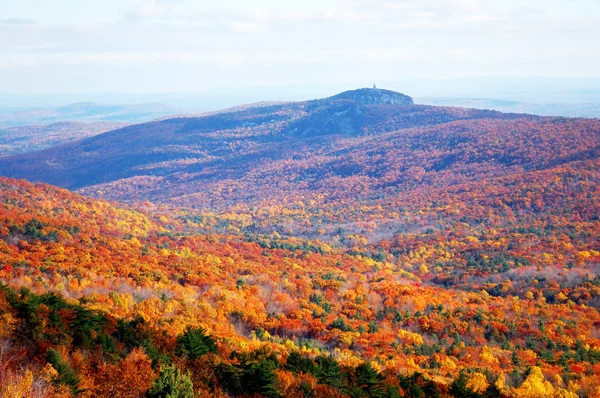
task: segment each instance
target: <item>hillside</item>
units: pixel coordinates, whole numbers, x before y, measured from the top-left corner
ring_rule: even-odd
[[[470,391],[485,396],[572,396],[567,390],[593,397],[600,382],[597,364],[600,360],[599,317],[597,309],[577,304],[558,291],[555,303],[536,293],[522,297],[493,295],[481,290],[466,292],[426,284],[414,273],[427,274],[405,261],[413,257],[433,267],[434,262],[427,257],[431,242],[425,233],[418,248],[400,244],[412,254],[376,258],[345,252],[318,241],[190,233],[189,220],[176,215],[151,215],[82,197],[62,189],[2,178],[0,182],[0,277],[10,285],[0,285],[0,366],[0,387],[5,394],[34,386],[41,397],[48,394],[104,397],[141,395],[161,388],[169,373],[181,371],[187,386],[202,396],[240,396],[253,392],[263,396],[464,396]],[[598,261],[600,252],[590,250],[580,266]],[[586,294],[597,296],[598,288],[588,282]],[[494,244],[495,238],[490,236],[482,245]]]
[[[123,127],[128,123],[110,122],[95,122],[91,123],[71,122],[59,122],[47,125],[29,125],[14,127],[0,128],[0,157],[5,156],[37,151],[43,149],[75,141]]]
[[[87,195],[128,202],[145,200],[204,210],[226,210],[238,205],[263,206],[276,203],[292,204],[299,199],[336,201],[349,198],[353,201],[369,201],[376,197],[396,197],[420,188],[438,188],[526,172],[544,170],[573,162],[599,158],[600,120],[552,118],[457,108],[437,107],[410,104],[410,98],[396,93],[399,104],[388,104],[382,95],[392,98],[390,92],[370,89],[361,89],[322,100],[251,107],[200,117],[171,119],[131,126],[44,151],[6,158],[0,162],[0,175],[45,182],[75,190]],[[374,93],[367,102],[368,93]]]
[[[488,140],[508,140],[526,135],[538,135],[529,139],[531,143],[545,135],[544,129],[565,125],[576,138],[587,141],[594,139],[594,122],[575,122],[539,119],[535,117],[484,111],[414,105],[408,103],[387,104],[379,90],[365,89],[376,94],[364,105],[364,91],[346,93],[323,100],[258,107],[195,118],[178,118],[132,126],[33,154],[5,158],[0,164],[0,175],[50,183],[102,197],[126,201],[141,199],[164,202],[175,201],[201,208],[219,208],[237,203],[255,203],[267,197],[277,199],[303,192],[324,194],[328,192],[317,185],[336,177],[344,181],[374,177],[387,186],[405,187],[404,183],[391,175],[424,165],[435,168],[464,167],[464,162],[479,163],[477,158],[462,160],[459,154],[470,146],[477,152],[487,151]],[[509,161],[500,159],[490,164],[500,173],[507,167],[516,166]],[[232,192],[221,194],[224,183]],[[576,156],[577,147],[568,153]],[[374,163],[364,155],[378,159]],[[389,148],[378,148],[384,142]],[[435,139],[439,135],[450,139]]]

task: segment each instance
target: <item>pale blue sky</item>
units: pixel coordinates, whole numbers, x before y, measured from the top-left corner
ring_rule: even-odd
[[[410,78],[450,78],[476,76],[600,77],[600,0],[493,0],[342,0],[264,1],[108,0],[0,0],[0,91],[20,93],[45,92],[159,92],[200,91],[215,87],[241,87],[314,84],[340,84],[361,81],[392,81]]]

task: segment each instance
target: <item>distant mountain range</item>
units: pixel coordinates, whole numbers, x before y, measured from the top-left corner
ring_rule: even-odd
[[[0,115],[35,108],[58,108],[70,103],[91,102],[101,104],[165,104],[178,109],[175,113],[200,113],[234,107],[240,104],[248,104],[269,101],[302,101],[327,97],[346,90],[350,87],[363,87],[370,86],[375,82],[379,86],[392,90],[410,93],[418,104],[444,105],[427,101],[459,101],[475,99],[486,101],[482,105],[491,109],[507,111],[488,106],[487,101],[507,101],[552,107],[552,116],[570,116],[593,117],[598,115],[591,107],[593,113],[589,114],[585,111],[595,104],[600,103],[600,79],[594,78],[568,79],[570,78],[470,77],[466,78],[401,78],[391,81],[368,80],[340,83],[289,85],[264,85],[252,87],[207,87],[201,90],[185,92],[141,92],[137,93],[117,92],[60,93],[8,93],[0,92]],[[462,106],[459,102],[445,105]],[[34,124],[38,122],[25,121],[25,124]],[[564,108],[569,114],[559,113]],[[539,112],[527,110],[528,113],[538,114]],[[479,103],[472,106],[478,109]]]
[[[452,98],[424,97],[416,99],[420,103],[439,106],[452,106],[482,109],[490,109],[505,112],[512,112],[534,114],[544,116],[558,116],[575,117],[600,118],[600,102],[581,103],[573,102],[558,103],[556,102],[532,102],[513,100],[507,100],[484,98]]]
[[[7,113],[0,113],[0,128],[13,127],[27,125],[52,124],[66,121],[91,123],[90,122],[137,123],[149,121],[161,117],[178,113],[182,110],[160,104],[113,105],[107,105],[90,102],[73,103],[67,106],[48,108],[35,108],[16,111],[10,111]]]
[[[67,122],[59,122],[46,125],[29,125],[13,127],[0,128],[0,157],[4,156],[36,151],[74,141],[123,127],[129,123],[117,122],[94,122],[88,123],[65,121]]]
[[[180,117],[130,126],[38,152],[5,158],[0,163],[0,175],[50,183],[100,197],[126,201],[149,200],[203,208],[218,208],[242,203],[251,204],[266,200],[287,200],[298,195],[326,195],[332,198],[353,194],[355,199],[378,195],[394,195],[424,185],[437,187],[502,176],[517,172],[539,170],[570,162],[597,158],[600,145],[600,120],[552,118],[462,108],[415,105],[409,96],[382,90],[360,89],[319,100],[248,107],[197,117]]]

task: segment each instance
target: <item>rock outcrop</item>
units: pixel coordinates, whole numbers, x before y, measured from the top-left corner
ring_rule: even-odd
[[[365,88],[361,89],[353,90],[341,93],[329,98],[332,99],[348,99],[353,101],[360,105],[378,105],[385,104],[394,105],[399,104],[408,105],[413,104],[413,99],[406,95],[393,91],[374,88]]]

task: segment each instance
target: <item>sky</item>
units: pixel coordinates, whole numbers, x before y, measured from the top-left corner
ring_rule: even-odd
[[[600,0],[311,0],[222,0],[216,1],[162,0],[0,0],[0,91],[9,93],[192,92],[225,87],[233,88],[394,81],[417,78],[442,79],[484,76],[586,78],[600,78]]]

